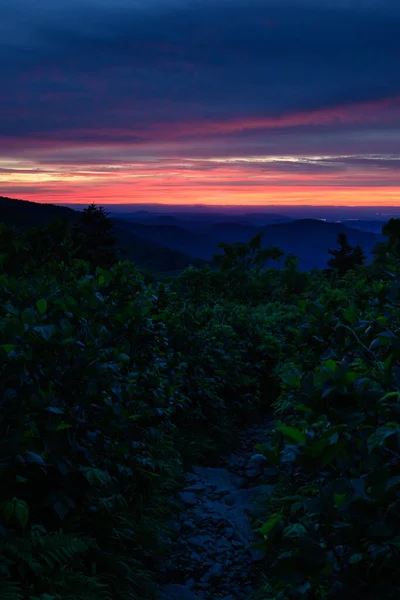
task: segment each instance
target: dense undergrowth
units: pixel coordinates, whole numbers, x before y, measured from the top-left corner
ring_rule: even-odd
[[[62,225],[18,236],[5,228],[0,235],[0,599],[5,600],[129,600],[152,596],[153,564],[167,551],[164,528],[185,463],[211,461],[234,443],[238,426],[264,412],[274,410],[279,422],[263,450],[273,464],[282,464],[282,479],[261,523],[269,584],[262,593],[264,598],[395,597],[398,583],[395,567],[400,549],[399,500],[400,303],[397,236],[391,230],[372,267],[355,267],[342,278],[333,272],[299,273],[294,257],[287,257],[282,269],[264,268],[265,260],[281,260],[278,249],[261,250],[259,238],[247,245],[225,246],[218,268],[188,269],[175,279],[148,283],[130,261],[119,262],[105,268],[95,262],[108,261],[107,242],[95,254],[97,236],[81,230],[75,239]],[[90,238],[90,252],[76,246],[76,238],[83,245]]]
[[[283,390],[274,405],[276,421],[263,450],[271,464],[280,465],[282,474],[274,497],[267,503],[264,517],[259,524],[262,537],[260,545],[267,553],[266,584],[260,597],[264,599],[315,598],[390,599],[399,598],[400,576],[397,567],[400,555],[400,298],[399,263],[391,272],[382,273],[379,278],[369,277],[367,271],[347,276],[333,286],[323,285],[318,296],[299,301],[304,316],[295,337],[296,352],[290,356],[279,372]]]

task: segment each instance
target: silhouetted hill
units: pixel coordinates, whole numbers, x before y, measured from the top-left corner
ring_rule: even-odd
[[[131,230],[124,221],[113,219],[115,231],[119,246],[123,252],[124,257],[135,261],[138,266],[148,269],[166,272],[181,270],[190,265],[201,266],[206,263],[201,260],[170,247],[164,247],[155,240],[149,240]],[[49,204],[45,204],[4,197],[0,197],[0,221],[18,230],[23,230],[33,227],[41,227],[46,226],[57,219],[66,218],[71,226],[80,221],[80,212],[70,208]]]
[[[191,264],[200,266],[211,260],[213,254],[219,251],[218,244],[222,242],[231,243],[250,240],[259,230],[264,233],[263,246],[279,246],[286,253],[292,253],[299,257],[300,268],[307,270],[316,267],[325,268],[329,258],[328,249],[335,248],[338,234],[345,232],[351,245],[360,244],[368,255],[377,242],[384,240],[383,235],[357,229],[354,221],[354,227],[347,226],[343,223],[334,223],[311,219],[303,219],[281,223],[256,226],[245,221],[245,215],[225,215],[221,213],[192,213],[189,218],[188,213],[158,214],[145,211],[136,211],[136,220],[113,218],[116,233],[121,249],[125,251],[125,256],[133,260],[141,267],[162,271],[173,271],[182,269]],[[66,217],[72,225],[80,219],[80,212],[70,208],[47,204],[42,204],[7,198],[0,198],[0,220],[19,229],[35,226],[47,225],[54,219]],[[280,215],[256,214],[250,216],[255,220],[274,218],[281,219]]]
[[[210,237],[199,232],[194,232],[176,225],[148,225],[140,223],[132,223],[124,222],[124,225],[120,224],[121,229],[123,226],[125,231],[131,231],[137,236],[141,238],[150,241],[155,244],[164,246],[189,255],[190,256],[206,259],[211,257],[208,250],[213,246],[213,241]]]
[[[222,242],[232,243],[250,240],[257,232],[262,231],[264,235],[263,246],[278,246],[283,249],[285,253],[292,253],[299,257],[300,268],[307,270],[316,267],[325,268],[329,257],[328,248],[335,248],[338,234],[342,232],[346,233],[351,245],[360,244],[368,255],[377,242],[383,239],[382,235],[370,233],[347,227],[341,223],[332,223],[310,219],[304,219],[285,223],[270,225],[259,228],[249,225],[230,223],[210,224],[205,231],[200,232],[189,231],[182,227],[149,225],[126,223],[136,235],[153,242],[172,248],[181,250],[192,256],[210,260],[213,254],[218,252],[218,244]]]
[[[381,234],[384,224],[387,223],[387,220],[383,220],[379,221],[379,220],[374,221],[370,220],[350,220],[343,223],[350,228],[358,229],[363,231]]]
[[[51,204],[43,204],[0,196],[0,221],[11,227],[21,230],[31,227],[43,227],[48,225],[56,219],[66,218],[73,224],[79,221],[79,213],[69,208],[64,207]]]
[[[267,213],[247,213],[237,214],[208,212],[194,213],[180,212],[173,211],[166,213],[159,213],[142,210],[138,211],[116,212],[111,211],[111,213],[116,219],[148,225],[175,225],[193,231],[197,231],[206,232],[210,226],[215,224],[229,223],[247,226],[254,226],[259,227],[268,224],[291,222],[293,219],[283,215]]]
[[[350,228],[340,223],[332,223],[309,219],[304,219],[285,224],[280,224],[264,227],[264,245],[279,246],[287,253],[292,253],[298,255],[300,267],[305,270],[309,270],[314,267],[324,268],[329,258],[328,248],[335,248],[338,234],[345,233],[351,245],[360,244],[368,255],[374,247],[376,243],[383,240],[384,236]]]
[[[244,241],[247,241],[256,234],[259,230],[258,228],[249,224],[245,225],[246,224],[232,223],[225,222],[223,223],[217,223],[210,228],[210,233],[218,243],[223,242],[232,243]]]

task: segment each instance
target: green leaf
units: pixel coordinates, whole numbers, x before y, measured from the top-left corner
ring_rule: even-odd
[[[99,469],[88,467],[80,467],[79,471],[80,470],[88,481],[90,485],[97,486],[103,486],[107,484],[110,480],[110,476],[104,471]]]
[[[368,449],[371,453],[375,448],[384,446],[387,439],[393,435],[398,434],[399,430],[399,426],[396,424],[387,423],[387,424],[378,428],[375,433],[370,436],[368,440]]]
[[[28,479],[19,475],[17,475],[16,478],[16,482],[19,483],[24,483],[28,482]]]
[[[267,522],[264,523],[260,529],[260,532],[266,537],[272,530],[280,521],[281,520],[281,516],[279,513],[275,513],[269,518]]]
[[[23,324],[28,326],[33,325],[38,322],[37,312],[36,312],[34,308],[26,308],[21,314],[21,319]]]
[[[280,375],[280,379],[287,385],[292,388],[299,389],[301,384],[301,382],[299,374],[295,373],[285,373]]]
[[[72,424],[62,423],[57,426],[57,431],[60,431],[65,430],[71,428],[72,428]]]
[[[289,538],[295,538],[297,537],[306,535],[307,531],[305,527],[302,524],[296,523],[285,528],[283,532],[284,537]]]
[[[337,386],[333,383],[327,381],[323,383],[321,396],[323,399],[327,398],[331,393],[336,391],[337,390]]]
[[[125,364],[131,363],[130,362],[131,358],[130,357],[128,354],[124,353],[120,353],[119,355],[118,353],[118,359]]]
[[[53,325],[43,325],[41,326],[37,326],[33,329],[42,336],[45,340],[49,340],[53,335],[56,329]]]
[[[28,523],[29,517],[29,508],[26,502],[22,500],[14,499],[14,514],[21,527],[24,529]]]
[[[13,500],[10,500],[5,502],[2,506],[4,517],[6,522],[7,522],[11,519],[14,514],[15,508],[15,504]]]
[[[328,371],[335,374],[337,366],[335,361],[331,360],[328,360],[323,363],[323,367]]]
[[[346,500],[347,494],[341,494],[335,493],[334,496],[334,502],[337,507],[339,507],[345,504]]]
[[[45,463],[42,457],[38,454],[33,452],[27,451],[25,454],[26,459],[28,462],[38,464],[45,467]]]
[[[279,425],[277,428],[284,436],[300,444],[305,444],[306,442],[306,434],[298,429],[289,426],[283,425]]]
[[[311,408],[308,407],[304,404],[298,404],[294,406],[294,409],[304,412],[308,413],[312,413],[313,412]]]
[[[352,324],[357,320],[358,314],[357,308],[353,305],[352,305],[345,310],[343,314],[344,318],[351,324]]]
[[[379,338],[394,339],[396,339],[396,335],[391,331],[387,331],[379,334]]]
[[[61,409],[57,407],[51,406],[49,406],[45,408],[45,411],[55,414],[60,415],[64,414],[64,410]]]
[[[379,338],[375,338],[371,343],[368,349],[372,351],[375,350],[381,345],[380,340]]]
[[[358,563],[362,561],[363,559],[363,555],[358,553],[356,553],[351,556],[349,560],[349,563],[353,565]]]
[[[47,302],[45,299],[41,299],[36,302],[36,306],[38,311],[40,315],[44,315],[46,313],[47,309]]]
[[[9,303],[5,305],[5,308],[8,313],[13,315],[18,317],[20,312],[19,309],[13,306],[13,305]]]
[[[69,512],[70,512],[70,508],[67,503],[59,501],[60,502],[56,502],[53,506],[53,509],[62,521]]]
[[[7,354],[8,355],[13,352],[16,348],[16,345],[14,344],[4,344],[0,346]]]

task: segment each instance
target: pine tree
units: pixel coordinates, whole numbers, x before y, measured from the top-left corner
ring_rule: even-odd
[[[223,255],[214,254],[213,259],[222,271],[226,271],[234,269],[242,269],[248,271],[252,270],[259,272],[266,264],[269,260],[279,261],[284,253],[280,248],[274,247],[270,247],[262,248],[262,243],[263,233],[259,232],[248,243],[242,242],[238,242],[233,244],[221,243],[218,247],[223,251]]]
[[[366,257],[364,251],[360,245],[353,248],[349,243],[345,233],[339,233],[337,241],[339,248],[333,250],[329,249],[329,253],[334,257],[328,261],[328,265],[332,270],[336,270],[341,277],[349,271],[361,266],[365,263]]]
[[[366,255],[362,247],[358,244],[357,244],[354,249],[353,254],[353,265],[356,266],[361,266],[365,264],[366,260]]]
[[[76,252],[75,257],[88,261],[93,269],[99,266],[109,268],[116,262],[117,258],[116,238],[113,233],[113,223],[108,214],[103,207],[98,206],[93,203],[83,210],[81,223],[74,227],[74,238],[76,246]]]
[[[388,238],[388,249],[395,257],[400,258],[400,219],[390,219],[388,223],[383,226],[382,231],[383,235]]]

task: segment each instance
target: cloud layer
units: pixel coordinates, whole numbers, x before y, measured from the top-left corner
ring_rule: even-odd
[[[393,0],[348,1],[325,3],[309,0],[201,0],[65,0],[51,1],[7,0],[0,25],[0,193],[44,201],[83,202],[93,201],[146,202],[274,203],[278,202],[354,203],[399,203],[400,125],[400,6]]]

